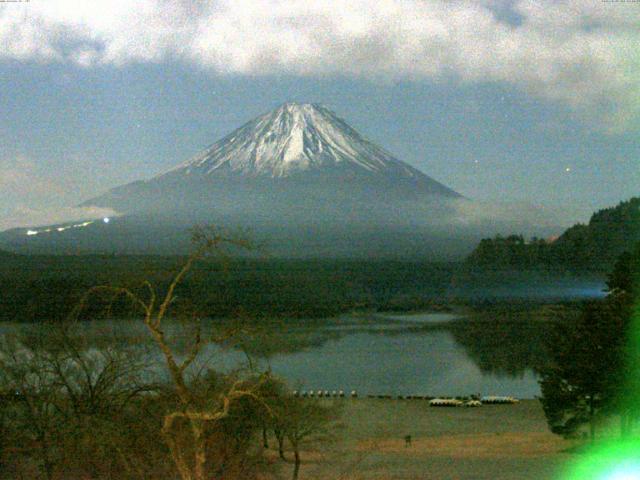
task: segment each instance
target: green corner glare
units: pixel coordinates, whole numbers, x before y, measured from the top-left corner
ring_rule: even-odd
[[[561,478],[561,480],[640,480],[640,440],[632,440],[604,444],[595,447],[570,464],[569,468]]]
[[[618,466],[614,468],[611,472],[605,473],[602,477],[601,475],[602,480],[634,480],[640,479],[640,462],[636,461],[630,461],[628,462],[624,462]]]
[[[636,465],[622,467],[601,478],[604,480],[634,480],[640,479],[640,464],[634,464]]]

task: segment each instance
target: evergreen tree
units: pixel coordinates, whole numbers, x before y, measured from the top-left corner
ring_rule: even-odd
[[[636,380],[640,371],[640,345],[638,345],[640,326],[635,325],[633,311],[638,289],[637,279],[640,274],[640,244],[631,254],[627,253],[620,256],[608,280],[609,293],[605,300],[587,304],[578,320],[558,324],[556,333],[549,339],[549,349],[552,359],[551,366],[544,370],[540,381],[542,394],[541,400],[549,426],[553,432],[566,436],[573,434],[584,424],[590,424],[590,437],[594,438],[597,417],[601,414],[618,413],[621,417],[622,434],[627,433],[638,410],[636,398],[640,390],[640,379]]]
[[[620,256],[608,278],[607,284],[609,289],[607,303],[617,305],[627,319],[625,347],[623,352],[624,360],[623,381],[612,389],[613,402],[620,415],[620,427],[622,436],[626,436],[640,416],[640,405],[638,401],[640,394],[640,242],[632,252],[625,252]]]
[[[542,394],[541,402],[549,425],[553,432],[565,436],[573,435],[582,424],[589,424],[591,439],[595,436],[596,421],[600,413],[608,408],[613,386],[620,383],[623,370],[621,362],[623,358],[621,351],[624,345],[623,324],[623,314],[614,311],[608,303],[594,302],[587,306],[577,321],[559,325],[555,333],[550,340],[550,349],[553,360],[551,366],[543,370],[540,383]]]
[[[631,303],[638,293],[638,289],[640,282],[640,243],[638,243],[633,251],[629,252],[624,252],[617,260],[612,271],[608,277],[607,284],[610,295],[622,295],[626,301]]]

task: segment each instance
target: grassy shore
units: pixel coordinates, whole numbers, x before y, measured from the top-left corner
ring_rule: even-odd
[[[431,408],[425,400],[408,400],[344,399],[343,424],[336,443],[322,451],[305,452],[301,480],[324,478],[351,480],[370,479],[441,479],[445,480],[462,479],[510,479],[555,479],[564,463],[571,459],[571,455],[562,452],[575,444],[549,433],[541,407],[537,400],[526,400],[514,405],[497,405],[474,408]],[[405,435],[412,435],[411,446],[406,446]]]

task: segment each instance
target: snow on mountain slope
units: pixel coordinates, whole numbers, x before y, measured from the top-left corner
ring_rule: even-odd
[[[378,231],[436,229],[445,230],[455,215],[455,203],[461,196],[367,140],[328,109],[320,105],[288,103],[249,122],[220,140],[194,158],[158,176],[118,187],[101,196],[87,201],[82,205],[110,208],[122,215],[141,215],[149,225],[160,222],[184,229],[188,224],[209,223],[253,227],[265,232],[290,231],[290,238],[301,238],[312,230],[314,238],[334,232]]]
[[[216,175],[233,173],[251,177],[270,177],[277,178],[290,177],[305,172],[331,169],[359,171],[371,174],[418,178],[427,176],[395,158],[389,153],[364,138],[331,111],[321,105],[288,103],[251,121],[220,140],[194,158],[168,172],[171,176],[177,173],[205,175]]]
[[[284,256],[402,256],[447,257],[469,251],[481,237],[492,236],[497,232],[524,231],[527,227],[519,216],[508,228],[496,210],[473,202],[400,160],[362,136],[331,111],[321,105],[288,103],[247,123],[212,145],[194,158],[162,174],[118,187],[85,202],[80,206],[108,208],[119,215],[111,221],[99,221],[79,226],[58,225],[35,230],[19,229],[0,236],[0,242],[18,251],[23,248],[29,251],[170,253],[189,251],[188,229],[196,224],[214,224],[234,228],[249,228],[275,252]]]
[[[109,207],[121,213],[150,211],[199,212],[198,218],[205,218],[212,209],[226,215],[262,211],[259,216],[292,216],[295,205],[306,205],[309,215],[319,214],[319,207],[337,211],[328,215],[359,212],[370,218],[374,201],[388,205],[409,199],[429,201],[462,198],[459,194],[398,159],[362,136],[327,108],[316,104],[287,103],[252,120],[218,141],[194,158],[160,175],[115,188],[103,195],[85,202],[83,206]],[[385,217],[388,209],[380,207],[376,209],[378,217]]]

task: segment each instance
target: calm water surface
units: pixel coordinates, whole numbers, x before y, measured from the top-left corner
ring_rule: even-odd
[[[522,398],[532,398],[540,393],[535,370],[537,361],[545,356],[541,346],[549,325],[541,323],[507,322],[499,325],[473,322],[452,314],[427,313],[414,315],[385,314],[346,316],[321,322],[295,321],[270,327],[270,345],[254,344],[247,347],[254,366],[270,367],[274,373],[286,379],[293,388],[311,390],[357,390],[360,394],[425,395],[431,396],[480,394],[512,395]],[[87,337],[107,344],[114,335],[118,342],[143,343],[149,338],[142,321],[99,321],[83,324],[82,328]],[[236,348],[224,348],[212,343],[206,346],[201,355],[202,363],[193,367],[209,366],[218,369],[231,370],[247,363],[247,355]],[[0,333],[18,329],[32,329],[38,326],[0,325]],[[165,326],[167,332],[183,332],[185,328],[177,323]]]
[[[274,372],[288,379],[291,383],[307,389],[355,389],[362,393],[385,394],[462,395],[471,393],[492,394],[507,394],[530,398],[540,393],[536,377],[532,369],[526,369],[519,375],[504,373],[483,372],[449,331],[426,331],[391,336],[374,332],[352,333],[339,339],[327,341],[324,345],[296,353],[276,355],[268,361]]]

